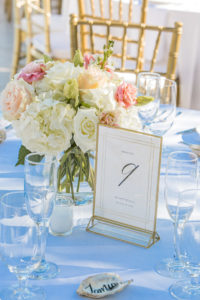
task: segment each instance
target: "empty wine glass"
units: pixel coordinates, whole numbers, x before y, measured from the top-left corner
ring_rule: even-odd
[[[57,265],[51,262],[47,262],[45,259],[46,241],[47,229],[50,217],[52,213],[55,199],[56,195],[57,185],[56,177],[57,179],[57,162],[56,158],[41,156],[37,153],[29,153],[25,158],[25,179],[24,183],[25,195],[27,200],[27,204],[28,212],[30,216],[36,223],[38,227],[38,231],[40,232],[42,241],[42,259],[39,268],[33,272],[30,276],[30,278],[35,279],[42,279],[53,278],[57,275],[58,269]]]
[[[27,286],[27,279],[30,273],[39,266],[41,258],[41,242],[36,225],[30,217],[27,212],[24,192],[11,192],[2,196],[0,203],[0,254],[2,259],[8,266],[9,271],[15,274],[18,280],[18,285],[6,288],[0,292],[0,299],[3,300],[25,299],[38,300],[45,300],[45,295],[43,289],[35,286]]]
[[[183,228],[181,238],[179,242],[180,259],[184,265],[188,276],[187,275],[188,279],[177,282],[170,287],[169,290],[172,296],[173,296],[177,299],[190,299],[195,300],[200,299],[200,250],[199,252],[200,244],[200,190],[190,190],[183,192],[181,198],[186,200],[189,198],[197,198],[197,204],[193,210],[191,215],[189,219],[185,224]],[[177,212],[177,216],[179,219],[179,215],[182,215],[182,207],[178,205]]]
[[[170,80],[164,77],[160,77],[159,82],[160,91],[159,94],[159,107],[157,111],[157,113],[151,122],[149,122],[148,126],[148,130],[152,133],[157,135],[162,136],[170,129],[173,124],[176,114],[176,101],[177,89],[176,82],[172,80]]]
[[[138,74],[137,81],[137,97],[140,97],[142,101],[142,99],[149,98],[150,101],[146,104],[144,102],[144,105],[138,106],[138,114],[140,118],[143,125],[143,130],[145,131],[151,123],[152,121],[155,117],[158,111],[159,105],[160,80],[160,75],[156,73],[146,72],[142,72]]]
[[[198,177],[197,175],[198,169],[197,165],[198,161],[198,158],[196,154],[189,152],[180,151],[176,151],[171,153],[168,158],[165,179],[165,189],[164,193],[166,205],[169,215],[173,221],[174,229],[174,248],[175,252],[173,258],[169,258],[162,261],[156,266],[156,270],[159,274],[167,277],[171,277],[176,278],[183,277],[184,270],[183,265],[180,259],[177,247],[177,238],[180,238],[180,231],[176,232],[182,227],[177,228],[175,225],[177,208],[180,193],[184,191],[184,190],[195,189],[197,188],[197,181]],[[181,222],[187,219],[190,213],[190,204],[193,208],[195,202],[194,199],[191,199],[189,204],[188,209],[184,208],[180,217]]]

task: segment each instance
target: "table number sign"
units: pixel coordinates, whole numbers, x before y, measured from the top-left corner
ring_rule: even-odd
[[[96,233],[145,247],[149,247],[160,239],[156,231],[157,204],[158,200],[160,170],[162,141],[161,137],[120,128],[114,128],[99,124],[97,138],[96,167],[96,185],[93,209],[93,215],[87,227],[87,231]]]

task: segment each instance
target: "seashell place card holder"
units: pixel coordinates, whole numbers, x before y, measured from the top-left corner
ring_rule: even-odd
[[[113,128],[99,123],[97,133],[96,162],[96,182],[93,207],[93,214],[87,227],[87,231],[113,238],[146,248],[148,248],[160,239],[156,231],[157,212],[159,189],[160,170],[162,147],[162,137],[136,131],[119,128]]]
[[[121,291],[129,285],[134,280],[128,280],[123,282],[119,275],[114,273],[101,273],[103,274],[98,274],[87,278],[82,281],[78,289],[77,288],[77,293],[81,296],[89,297],[94,299],[103,298],[107,296],[112,295],[116,293]]]

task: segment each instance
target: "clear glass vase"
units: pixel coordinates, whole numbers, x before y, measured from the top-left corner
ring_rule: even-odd
[[[64,193],[72,198],[74,203],[73,214],[74,226],[79,225],[87,225],[92,214],[93,195],[94,185],[94,173],[95,157],[94,153],[90,152],[83,153],[79,147],[75,146],[64,152],[60,160],[60,164],[58,170],[58,189],[59,193],[63,192]]]

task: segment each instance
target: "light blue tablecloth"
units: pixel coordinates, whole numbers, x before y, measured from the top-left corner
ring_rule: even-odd
[[[159,276],[154,270],[156,263],[162,259],[173,255],[173,228],[166,209],[163,198],[163,175],[161,175],[158,214],[157,231],[162,239],[149,249],[145,249],[101,236],[86,232],[81,228],[75,227],[72,236],[62,237],[48,236],[46,258],[56,263],[60,267],[60,272],[56,279],[41,281],[34,281],[34,284],[43,286],[45,290],[48,300],[57,300],[82,299],[76,294],[76,290],[83,279],[95,273],[108,272],[117,272],[124,280],[133,278],[134,282],[120,293],[107,299],[134,300],[168,300],[172,299],[168,292],[168,288],[175,280]],[[15,136],[14,132],[11,129],[7,134],[7,139],[4,143],[0,144],[0,195],[9,190],[19,189],[23,189],[23,166],[15,167],[20,142]],[[164,174],[166,157],[170,151],[174,150],[183,149],[190,151],[187,146],[179,143],[181,136],[173,134],[177,131],[197,126],[200,122],[200,111],[182,110],[182,113],[176,119],[174,125],[164,138],[164,144],[167,146],[163,155],[161,174]],[[0,261],[0,289],[13,283],[16,282],[15,276],[9,272],[6,265]]]

